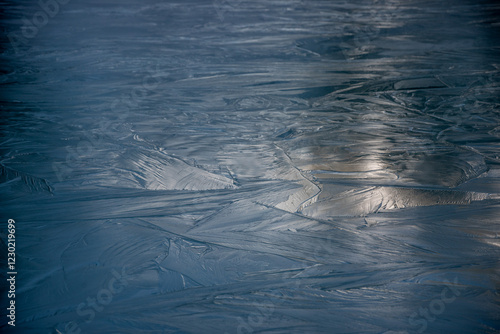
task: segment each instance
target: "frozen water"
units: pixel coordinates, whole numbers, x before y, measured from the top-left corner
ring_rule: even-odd
[[[495,1],[413,1],[385,0],[327,1],[318,0],[58,1],[2,1],[1,141],[0,158],[2,281],[7,279],[7,219],[16,220],[16,328],[2,315],[1,330],[7,333],[498,333],[500,329],[500,107],[499,6]],[[10,302],[2,289],[2,309]]]

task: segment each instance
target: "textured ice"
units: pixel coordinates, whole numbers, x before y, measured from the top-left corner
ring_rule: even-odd
[[[0,179],[1,187],[6,188],[4,191],[7,191],[7,189],[15,189],[23,191],[32,192],[42,192],[44,191],[51,192],[51,188],[47,181],[47,180],[35,177],[19,171],[0,165]]]
[[[48,1],[2,1],[0,99],[1,280],[6,283],[7,219],[16,220],[16,327],[8,326],[4,311],[0,323],[1,333],[43,334],[80,333],[150,333],[499,333],[500,307],[500,166],[499,5],[494,1],[355,0],[351,1],[292,0],[166,1],[99,0],[62,1],[43,24],[42,6]],[[23,25],[39,19],[36,33]],[[0,303],[3,310],[9,301],[3,288]]]
[[[116,158],[116,165],[115,169],[100,177],[95,178],[101,182],[101,186],[109,185],[113,186],[137,188],[143,188],[151,190],[190,190],[195,191],[217,189],[235,188],[234,181],[230,178],[203,170],[203,168],[195,166],[191,166],[185,162],[179,159],[160,152],[148,151],[144,153],[131,150],[124,152]],[[114,161],[110,159],[110,165]]]
[[[338,185],[325,185],[322,192],[315,203],[302,209],[304,214],[325,219],[334,216],[362,216],[382,210],[389,210],[420,206],[445,205],[462,205],[469,204],[473,201],[478,201],[489,199],[490,195],[486,193],[480,193],[446,190],[413,189],[409,188],[389,187],[373,187],[356,188]]]

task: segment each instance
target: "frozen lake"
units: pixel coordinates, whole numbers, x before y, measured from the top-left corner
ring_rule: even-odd
[[[2,285],[1,306],[4,311],[15,298],[15,326],[8,325],[12,318],[1,316],[1,333],[107,333],[111,334],[222,333],[500,333],[500,5],[494,1],[365,0],[361,1],[283,0],[190,0],[186,1],[78,0],[6,1],[1,2],[2,44],[0,162],[2,281],[8,280],[8,219],[15,219],[15,297],[8,297],[9,284]]]

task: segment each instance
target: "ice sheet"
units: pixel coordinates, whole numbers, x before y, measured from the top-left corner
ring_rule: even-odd
[[[354,1],[289,0],[167,1],[22,1],[2,2],[0,162],[2,281],[7,282],[7,220],[16,220],[16,327],[10,326],[4,314],[0,323],[2,333],[387,333],[498,333],[500,329],[500,165],[499,6],[493,1],[358,0]],[[9,300],[3,290],[0,300],[3,310]],[[29,30],[27,21],[39,24]]]

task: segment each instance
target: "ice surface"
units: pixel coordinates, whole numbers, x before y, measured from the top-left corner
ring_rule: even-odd
[[[353,1],[289,0],[83,1],[8,1],[2,1],[0,162],[2,282],[6,282],[7,220],[16,220],[16,327],[8,326],[4,311],[0,324],[2,333],[226,333],[498,333],[500,329],[500,166],[499,5],[494,1],[357,0]],[[0,300],[3,310],[9,301],[3,288]],[[35,20],[39,26],[25,26]]]

